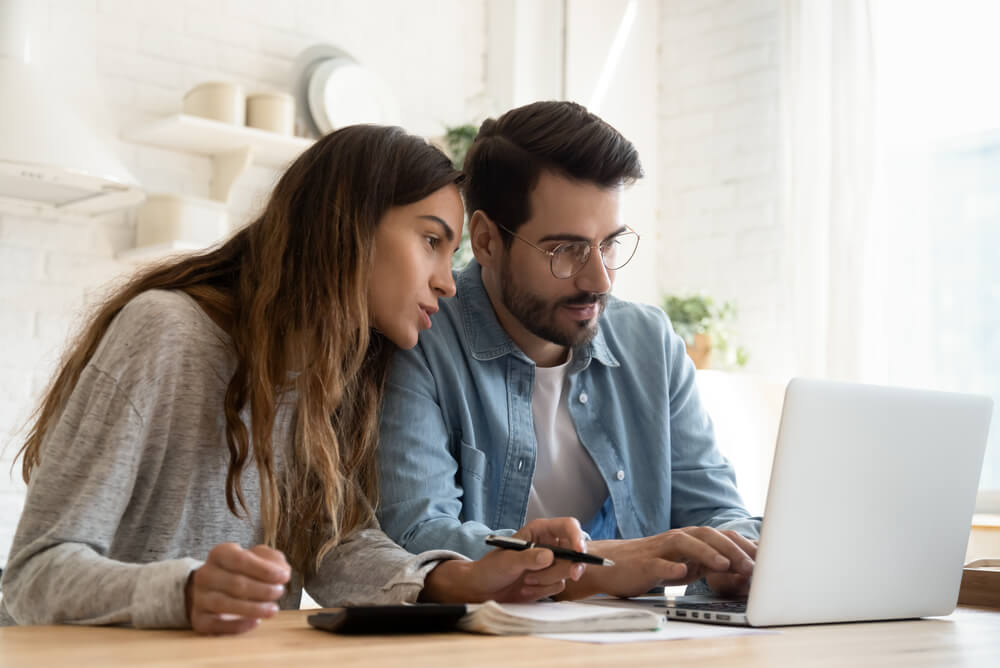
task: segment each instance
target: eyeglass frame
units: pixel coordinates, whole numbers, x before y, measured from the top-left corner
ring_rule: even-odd
[[[574,277],[584,270],[589,262],[593,253],[593,248],[597,248],[602,264],[606,270],[616,271],[629,263],[634,256],[641,238],[637,231],[627,225],[623,226],[626,230],[617,232],[614,236],[618,236],[626,231],[636,235],[636,245],[628,259],[624,263],[613,269],[607,266],[604,261],[604,256],[600,249],[600,244],[615,237],[610,237],[602,241],[595,241],[588,244],[588,255],[578,269],[568,276],[560,276],[556,275],[553,264],[555,256],[561,247],[574,243],[580,243],[580,241],[563,241],[552,250],[547,250],[536,245],[505,226],[495,221],[491,221],[499,228],[544,254],[549,256],[550,272],[556,279],[567,280]]]

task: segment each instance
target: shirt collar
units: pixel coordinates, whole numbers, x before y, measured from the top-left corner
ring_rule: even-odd
[[[480,264],[474,259],[455,276],[465,332],[473,358],[482,361],[491,360],[513,353],[526,361],[532,362],[510,337],[499,322],[482,280]],[[574,352],[572,371],[587,368],[592,358],[609,367],[619,367],[620,363],[609,349],[605,338],[602,314],[597,333],[592,341]]]

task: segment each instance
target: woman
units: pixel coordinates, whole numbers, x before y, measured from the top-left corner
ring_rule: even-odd
[[[216,250],[163,265],[136,277],[102,304],[69,350],[40,405],[21,456],[28,493],[4,578],[0,618],[5,623],[129,624],[138,627],[190,627],[208,633],[244,632],[281,608],[298,607],[303,585],[321,605],[414,601],[532,600],[561,591],[565,578],[581,576],[581,565],[553,564],[551,551],[494,552],[474,563],[446,551],[409,555],[379,532],[373,521],[377,413],[388,363],[396,346],[412,348],[440,298],[455,293],[449,262],[461,236],[463,210],[458,185],[462,177],[439,150],[397,128],[353,126],[328,135],[303,154],[280,179],[262,215]],[[573,520],[554,520],[527,525],[519,534],[583,548],[583,536]]]

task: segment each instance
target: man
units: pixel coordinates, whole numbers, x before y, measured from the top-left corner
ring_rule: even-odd
[[[710,420],[701,406],[686,349],[661,310],[609,297],[616,272],[632,258],[639,236],[621,220],[622,189],[643,175],[636,149],[617,131],[579,105],[567,102],[538,102],[484,122],[466,158],[466,197],[474,262],[456,275],[457,297],[443,301],[430,330],[423,332],[415,350],[397,352],[388,382],[380,435],[380,520],[385,531],[411,552],[446,547],[476,558],[489,550],[483,539],[490,533],[506,533],[536,517],[575,516],[593,539],[588,550],[617,562],[613,567],[588,567],[578,582],[568,582],[563,596],[581,597],[600,592],[623,596],[642,594],[654,585],[688,583],[702,577],[718,592],[746,591],[760,525],[743,508],[729,463],[717,452]]]

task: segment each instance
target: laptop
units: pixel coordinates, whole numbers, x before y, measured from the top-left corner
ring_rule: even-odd
[[[667,597],[667,619],[752,626],[772,626],[900,619],[950,614],[955,609],[993,406],[992,399],[982,396],[793,378],[786,389],[757,556],[748,597],[742,600],[724,600],[706,596]]]

